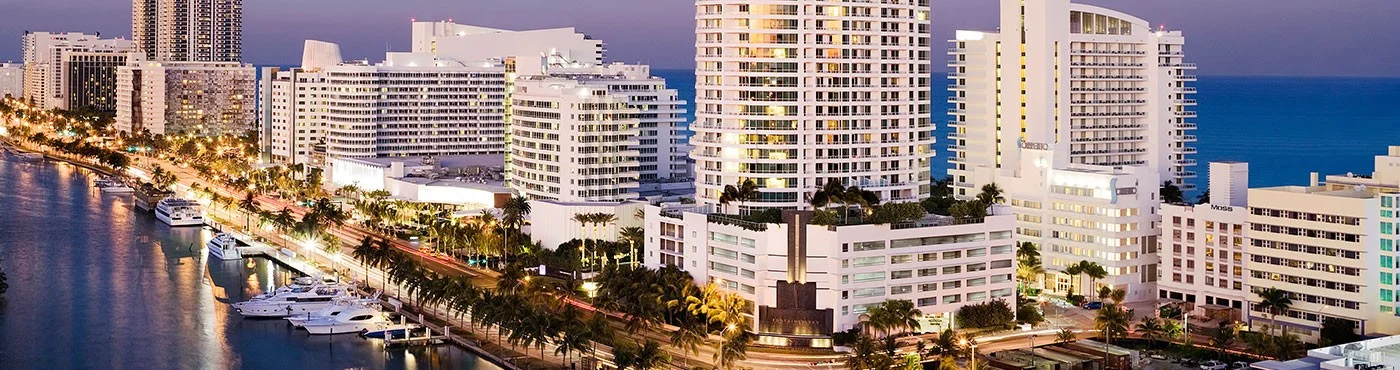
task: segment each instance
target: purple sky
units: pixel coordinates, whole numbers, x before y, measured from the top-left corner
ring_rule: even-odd
[[[409,46],[409,19],[453,19],[462,23],[517,29],[573,26],[608,43],[610,60],[649,63],[659,68],[688,68],[693,66],[693,2],[689,0],[409,0],[387,1],[349,0],[245,0],[245,58],[255,64],[298,64],[302,41],[309,38],[341,43],[347,58],[381,59],[386,48],[403,52]],[[1118,9],[1170,28],[1186,32],[1188,60],[1200,64],[1199,74],[1214,75],[1399,76],[1400,28],[1400,0],[1081,0]],[[130,35],[129,2],[121,0],[45,0],[9,2],[0,16],[0,60],[19,60],[21,31],[94,31],[113,36]],[[934,0],[934,40],[948,40],[954,29],[995,29],[996,0]],[[935,61],[935,70],[942,70],[943,63]]]

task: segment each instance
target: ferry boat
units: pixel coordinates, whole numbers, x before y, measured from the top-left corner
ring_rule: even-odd
[[[232,234],[226,233],[219,233],[207,243],[206,247],[211,255],[217,259],[226,261],[233,260],[241,260],[243,257],[238,247],[242,244]]]
[[[204,224],[204,220],[202,214],[202,206],[195,201],[176,198],[167,198],[160,201],[157,205],[155,210],[156,218],[165,223],[171,226],[199,226]]]

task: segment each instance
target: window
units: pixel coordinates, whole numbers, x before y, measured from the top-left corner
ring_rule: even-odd
[[[945,289],[956,289],[961,287],[963,282],[959,281],[947,281],[942,283],[942,288]]]
[[[987,296],[987,292],[976,292],[967,294],[967,299],[969,302],[976,301],[985,300]]]
[[[890,294],[893,295],[907,294],[912,292],[912,286],[906,285],[902,286],[895,286],[890,288]]]
[[[923,307],[937,305],[939,300],[935,297],[930,297],[928,298],[920,298],[918,301],[918,306]]]
[[[943,267],[943,269],[942,273],[945,274],[953,274],[960,273],[961,271],[961,266],[945,266],[947,267]]]
[[[862,257],[853,259],[851,265],[854,267],[862,267],[883,265],[885,262],[885,257]]]
[[[991,247],[991,254],[995,255],[1002,254],[1010,253],[1013,251],[1013,247],[1009,245],[1004,246],[997,246]]]
[[[937,268],[925,268],[917,270],[920,277],[934,276],[937,275]]]
[[[1393,285],[1393,277],[1394,277],[1393,273],[1385,272],[1380,272],[1380,283],[1384,285]]]
[[[880,281],[885,279],[885,272],[871,272],[869,273],[858,273],[853,275],[853,281],[857,283],[865,282]]]
[[[885,290],[882,286],[877,288],[871,288],[857,289],[852,292],[852,296],[856,298],[878,297],[885,295]]]
[[[967,264],[967,272],[972,272],[983,271],[987,269],[987,263],[975,263],[973,264]]]
[[[994,284],[1001,283],[1011,280],[1011,274],[1000,274],[998,275],[992,275],[990,278],[990,283]]]
[[[934,291],[937,290],[937,283],[926,283],[924,284],[919,284],[919,291],[922,292]]]
[[[1380,249],[1383,251],[1393,251],[1394,245],[1394,240],[1390,239],[1380,239]]]
[[[938,253],[922,253],[924,254],[920,254],[919,261],[922,262],[935,261],[938,257]]]
[[[942,254],[942,258],[945,259],[956,259],[961,257],[961,251],[948,251],[950,252],[945,252]]]
[[[1394,224],[1390,222],[1380,222],[1380,230],[1381,234],[1386,235],[1394,235]]]
[[[987,255],[987,250],[984,248],[979,248],[975,249],[970,249],[966,251],[967,257],[981,257]]]
[[[914,259],[912,255],[898,255],[890,257],[890,264],[896,264],[911,263]]]
[[[942,301],[943,304],[948,304],[957,303],[961,302],[961,296],[959,295],[946,295],[948,296],[943,296]]]
[[[980,286],[986,285],[986,278],[973,278],[975,279],[971,279],[967,280],[967,286],[971,287]]]
[[[1380,289],[1380,295],[1381,301],[1386,302],[1393,302],[1394,300],[1393,291],[1388,289]]]
[[[1380,266],[1383,268],[1393,268],[1394,256],[1381,255],[1380,258]]]
[[[875,250],[880,250],[885,248],[885,241],[874,241],[872,242],[865,242],[855,243],[853,247],[853,251],[857,252]]]
[[[913,273],[912,270],[903,270],[899,271],[893,271],[889,274],[891,279],[904,279],[913,277]]]

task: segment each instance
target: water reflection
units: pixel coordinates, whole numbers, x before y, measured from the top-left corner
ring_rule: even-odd
[[[288,325],[282,320],[242,319],[227,305],[291,281],[295,273],[261,258],[232,261],[211,260],[202,248],[213,233],[198,227],[170,228],[134,208],[129,195],[103,195],[90,186],[90,172],[69,165],[20,162],[0,156],[0,253],[12,285],[0,314],[0,369],[133,368],[150,369],[299,368],[434,369],[498,369],[466,352],[449,346],[390,351],[356,336],[311,336]]]

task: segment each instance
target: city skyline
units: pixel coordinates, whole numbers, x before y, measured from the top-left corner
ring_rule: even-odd
[[[450,19],[461,23],[515,29],[576,27],[578,31],[609,42],[609,60],[649,64],[661,69],[687,69],[693,67],[693,1],[601,0],[592,2],[560,3],[544,0],[498,1],[455,3],[435,0],[407,3],[363,3],[353,7],[332,7],[330,0],[308,0],[292,6],[245,6],[245,60],[257,65],[294,64],[300,55],[302,40],[311,39],[342,43],[347,58],[380,58],[385,50],[405,49],[410,41],[404,36],[411,19],[427,20]],[[1186,31],[1184,36],[1196,40],[1188,51],[1203,67],[1201,75],[1325,76],[1400,76],[1400,72],[1386,67],[1389,60],[1400,58],[1400,50],[1373,47],[1367,38],[1351,36],[1357,30],[1381,34],[1400,33],[1400,24],[1386,21],[1388,15],[1400,13],[1400,3],[1369,0],[1345,0],[1340,2],[1244,0],[1222,3],[1205,0],[1187,0],[1169,3],[1142,1],[1121,2],[1088,0],[1081,2],[1113,7],[1132,14],[1143,14],[1157,26]],[[127,1],[93,3],[74,0],[54,0],[16,4],[0,21],[0,33],[14,37],[0,37],[0,60],[20,61],[19,37],[24,31],[79,32],[100,32],[107,37],[131,37],[130,17],[110,17],[131,11]],[[934,3],[933,36],[935,47],[952,38],[954,29],[996,30],[996,2],[976,0],[947,0]],[[933,72],[946,72],[946,67],[934,62]],[[514,14],[529,14],[529,17],[509,17]],[[359,25],[348,29],[344,24]]]

